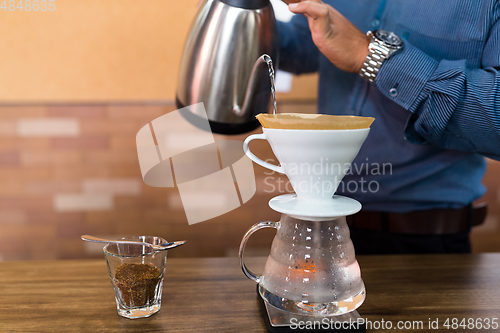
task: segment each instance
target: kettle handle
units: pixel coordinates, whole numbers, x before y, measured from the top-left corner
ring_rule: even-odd
[[[265,133],[255,134],[248,136],[245,140],[243,144],[243,149],[246,155],[253,161],[259,165],[263,167],[271,170],[276,172],[284,174],[285,173],[283,168],[284,167],[271,164],[262,160],[253,154],[249,149],[249,142],[255,139],[266,140],[266,136]]]
[[[257,276],[246,267],[243,257],[246,244],[251,235],[258,230],[271,227],[274,228],[279,229],[280,225],[280,222],[264,221],[265,222],[260,222],[253,225],[244,235],[240,245],[239,251],[239,255],[240,263],[243,273],[250,279],[258,283],[261,281],[262,276]]]

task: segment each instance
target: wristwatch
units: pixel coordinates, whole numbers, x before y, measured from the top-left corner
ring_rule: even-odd
[[[404,46],[403,40],[398,36],[392,32],[381,30],[372,31],[368,31],[366,35],[371,39],[369,46],[369,52],[365,61],[359,73],[364,79],[370,82],[375,81],[378,72],[384,60],[388,59],[401,50]]]

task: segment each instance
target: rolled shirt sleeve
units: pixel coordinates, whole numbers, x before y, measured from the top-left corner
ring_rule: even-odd
[[[384,62],[380,70],[375,83],[381,93],[412,113],[409,118],[405,130],[405,137],[411,142],[417,144],[430,143],[441,148],[475,152],[500,160],[500,74],[499,70],[500,66],[500,10],[497,10],[496,19],[484,48],[482,60],[482,68],[467,68],[467,60],[445,60],[437,61],[409,43],[405,43],[405,47],[401,52]]]

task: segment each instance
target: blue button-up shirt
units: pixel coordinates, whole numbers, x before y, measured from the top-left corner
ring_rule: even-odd
[[[343,14],[362,31],[381,29],[391,31],[402,37],[405,43],[404,49],[383,63],[374,84],[367,83],[357,74],[343,72],[330,63],[313,44],[307,22],[303,15],[296,15],[289,23],[279,23],[280,45],[279,68],[296,74],[319,71],[318,113],[369,116],[376,118],[368,137],[337,193],[352,197],[360,201],[366,210],[381,210],[399,212],[433,208],[460,208],[484,194],[481,182],[486,166],[483,155],[500,160],[500,0],[339,0],[327,2]]]

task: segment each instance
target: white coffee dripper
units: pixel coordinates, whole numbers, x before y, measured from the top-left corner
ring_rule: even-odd
[[[243,147],[248,157],[258,164],[276,172],[286,174],[296,194],[287,194],[273,198],[269,203],[271,208],[279,212],[291,215],[324,218],[352,215],[361,209],[361,204],[353,199],[334,194],[369,133],[370,128],[341,130],[303,130],[263,128],[263,133],[249,136],[245,141]],[[258,158],[248,149],[249,142],[255,139],[264,139],[268,141],[275,155],[280,163],[280,166],[273,165]]]
[[[263,128],[263,133],[249,136],[244,143],[244,149],[248,157],[258,164],[273,171],[286,174],[296,194],[281,195],[270,200],[269,204],[271,208],[283,214],[279,222],[260,222],[251,227],[244,236],[240,246],[240,262],[245,275],[259,284],[259,293],[264,300],[273,307],[293,314],[317,316],[334,316],[349,313],[359,307],[365,299],[365,288],[356,259],[345,216],[357,213],[361,208],[361,204],[353,199],[334,194],[369,133],[369,128],[340,130],[304,130]],[[269,227],[277,228],[277,232],[262,276],[257,276],[246,267],[243,261],[244,248],[248,239],[255,231]],[[264,162],[249,151],[248,144],[255,139],[264,139],[268,141],[280,164],[279,166]]]

